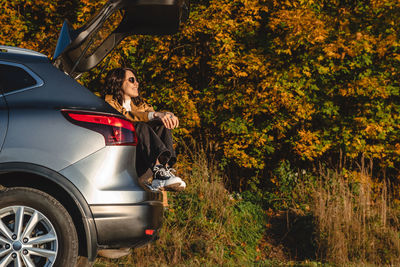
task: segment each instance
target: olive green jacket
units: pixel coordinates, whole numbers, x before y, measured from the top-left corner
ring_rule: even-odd
[[[119,104],[117,100],[112,97],[112,95],[106,95],[105,97],[105,101],[109,104],[115,109],[121,113],[127,118],[132,121],[145,121],[145,122],[149,121],[149,113],[154,111],[153,107],[148,104],[144,102],[144,103],[137,106],[132,101],[130,105],[131,105],[131,111],[127,111],[121,104]]]

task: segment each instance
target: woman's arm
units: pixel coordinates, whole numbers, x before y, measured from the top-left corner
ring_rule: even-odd
[[[156,112],[153,107],[145,102],[143,105],[144,105],[144,110],[149,113],[149,120],[156,119],[157,119],[161,120],[166,128],[171,129],[177,128],[179,125],[179,119],[171,112]]]

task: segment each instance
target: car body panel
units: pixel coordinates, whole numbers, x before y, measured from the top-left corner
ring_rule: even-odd
[[[7,136],[0,154],[0,162],[27,162],[39,165],[46,166],[51,169],[58,171],[72,164],[104,147],[105,145],[104,137],[100,134],[75,125],[66,120],[60,111],[50,109],[14,108],[9,110],[9,123]]]
[[[154,194],[144,190],[143,187],[139,184],[135,168],[135,147],[119,146],[107,146],[85,158],[60,171],[60,173],[72,181],[79,189],[84,194],[87,201],[90,205],[97,204],[124,204],[141,203],[141,202],[154,199]]]
[[[7,104],[4,98],[2,97],[0,97],[0,150],[2,149],[3,145],[6,135],[7,132],[9,119],[8,118],[8,111]]]
[[[71,109],[79,109],[104,112],[108,113],[119,114],[115,110],[85,87],[76,82],[76,81],[52,65],[49,60],[43,62],[39,57],[36,61],[32,60],[28,63],[24,63],[23,65],[33,71],[46,82],[44,85],[27,90],[20,90],[9,93],[6,96],[8,104],[10,109],[35,108],[60,109],[64,108]]]

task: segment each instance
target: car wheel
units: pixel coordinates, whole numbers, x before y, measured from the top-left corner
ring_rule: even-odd
[[[78,255],[78,240],[76,230],[69,214],[61,204],[53,197],[41,191],[30,188],[16,187],[0,192],[0,266],[43,266],[47,267],[54,266],[74,266]]]

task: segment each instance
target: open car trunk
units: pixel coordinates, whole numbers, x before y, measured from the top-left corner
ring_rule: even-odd
[[[188,19],[189,11],[189,4],[188,0],[109,0],[102,8],[89,22],[82,27],[76,30],[72,29],[67,21],[64,22],[53,58],[54,58],[54,65],[71,76],[75,78],[80,74],[93,68],[103,60],[125,37],[135,34],[158,35],[165,35],[177,33],[180,24]],[[112,31],[108,34],[103,34],[104,29]]]

